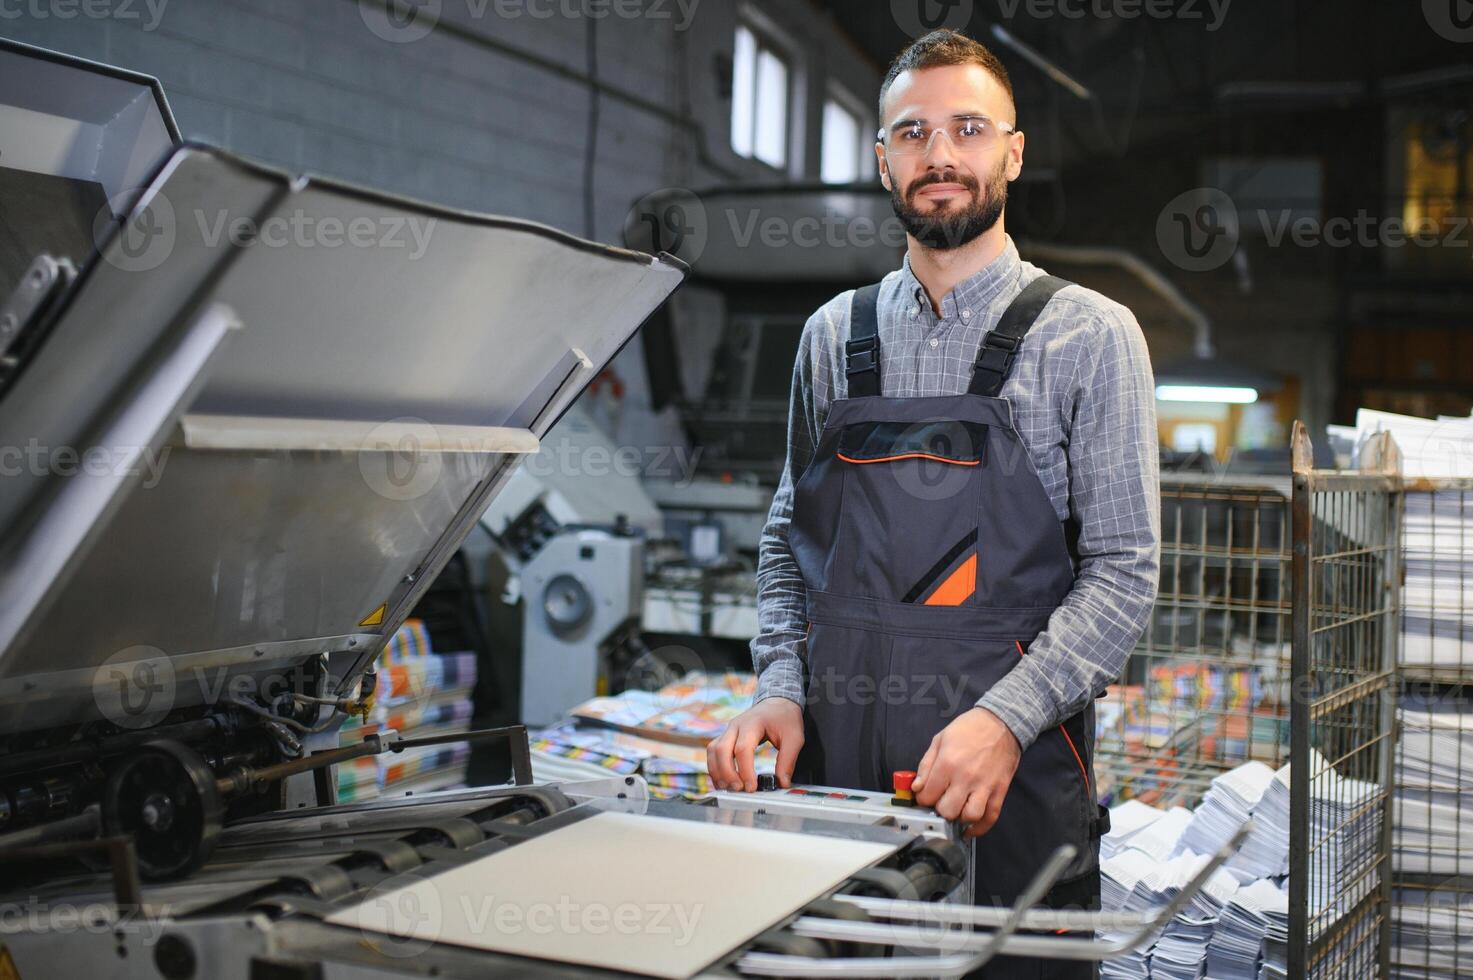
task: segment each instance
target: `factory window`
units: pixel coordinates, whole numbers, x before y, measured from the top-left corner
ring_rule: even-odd
[[[864,139],[861,128],[860,115],[850,107],[849,101],[831,96],[824,104],[821,156],[821,180],[826,183],[853,183],[868,175],[871,141]]]
[[[787,165],[788,113],[791,74],[788,61],[749,26],[739,25],[736,32],[733,71],[731,135],[733,149],[742,156],[756,159],[780,170]]]
[[[1464,231],[1473,217],[1473,126],[1465,112],[1438,109],[1396,119],[1401,145],[1392,162],[1392,173],[1401,172],[1401,204],[1403,232],[1396,231],[1398,238],[1378,237],[1371,240],[1384,242],[1388,245],[1379,249],[1388,270],[1400,275],[1440,277],[1467,277],[1469,268],[1467,249],[1457,246],[1464,241]],[[1414,247],[1401,247],[1389,244],[1402,238]]]

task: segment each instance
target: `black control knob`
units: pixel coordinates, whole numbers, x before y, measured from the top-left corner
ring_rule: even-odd
[[[760,773],[757,779],[757,787],[758,791],[774,791],[778,789],[777,779],[774,773]]]

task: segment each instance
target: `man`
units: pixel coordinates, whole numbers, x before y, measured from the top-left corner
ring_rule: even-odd
[[[985,47],[956,32],[937,31],[912,44],[892,64],[880,93],[879,173],[908,236],[905,263],[878,285],[837,296],[807,321],[794,372],[787,460],[762,538],[758,573],[760,633],[752,643],[758,697],[708,749],[711,779],[723,789],[755,790],[754,750],[763,739],[776,745],[778,784],[801,781],[888,791],[893,771],[913,769],[915,801],[965,825],[978,840],[973,882],[978,903],[1010,903],[1057,845],[1071,842],[1081,852],[1046,902],[1056,907],[1098,907],[1098,837],[1104,826],[1092,786],[1093,700],[1120,674],[1148,619],[1157,588],[1159,515],[1154,383],[1144,338],[1130,311],[1093,291],[1057,280],[1021,260],[1004,227],[1007,185],[1021,174],[1024,147],[1006,69]],[[994,975],[1036,974],[1042,965],[999,959]],[[1059,963],[1050,976],[1090,975],[1091,966]]]

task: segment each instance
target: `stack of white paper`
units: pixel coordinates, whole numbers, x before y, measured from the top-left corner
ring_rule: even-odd
[[[1263,913],[1270,925],[1264,937],[1263,961],[1260,966],[1258,980],[1287,980],[1288,906],[1288,887],[1286,882],[1278,885],[1278,898],[1264,903]]]
[[[1152,951],[1150,963],[1152,977],[1191,980],[1201,977],[1206,963],[1207,949],[1223,908],[1232,898],[1239,886],[1235,878],[1219,868],[1184,910],[1176,916],[1166,928]],[[1203,856],[1191,866],[1194,875],[1207,857]]]
[[[1408,695],[1398,713],[1401,731],[1397,751],[1397,793],[1393,810],[1393,868],[1402,873],[1433,876],[1432,881],[1444,881],[1455,875],[1473,875],[1473,828],[1468,821],[1473,809],[1473,702],[1455,696],[1427,699]],[[1455,964],[1468,958],[1467,939],[1473,935],[1473,896],[1450,889],[1405,889],[1399,890],[1393,904],[1393,960],[1407,976],[1455,976]]]
[[[1243,882],[1248,882],[1263,878],[1284,876],[1288,874],[1290,810],[1290,770],[1287,765],[1276,772],[1252,811],[1253,827],[1239,852],[1230,859],[1226,867]]]
[[[1394,809],[1393,836],[1393,865],[1400,871],[1437,875],[1473,874],[1473,830],[1463,830],[1469,813],[1473,813],[1473,713],[1463,713],[1471,707],[1455,699],[1432,703],[1413,702],[1398,711],[1401,731],[1397,752],[1397,796]]]
[[[1170,902],[1192,877],[1206,862],[1208,858],[1187,854],[1162,862],[1155,862],[1142,851],[1130,848],[1113,858],[1109,876],[1117,880],[1109,900],[1111,904],[1106,904],[1102,888],[1102,907],[1128,911],[1148,911]],[[1172,944],[1162,967],[1168,972],[1158,972],[1155,963],[1156,943],[1102,964],[1102,978],[1148,978],[1183,975],[1173,971],[1179,967],[1184,970],[1192,952],[1182,948],[1182,944]],[[1124,881],[1132,879],[1134,883],[1122,902],[1118,892]],[[1114,933],[1106,932],[1103,936],[1108,939],[1118,938]]]
[[[1251,761],[1215,778],[1180,840],[1179,849],[1199,854],[1213,854],[1225,845],[1248,818],[1274,779],[1274,771],[1259,761]]]
[[[1402,600],[1402,664],[1473,667],[1473,575],[1468,574],[1473,546],[1473,513],[1468,512],[1458,491],[1405,494],[1403,540],[1404,586]],[[1403,473],[1410,477],[1473,476],[1473,418],[1425,419],[1363,409],[1357,415],[1357,446],[1379,431],[1390,432],[1402,453]]]
[[[1315,773],[1310,785],[1310,800],[1309,913],[1313,922],[1318,916],[1320,929],[1328,929],[1339,916],[1346,914],[1379,882],[1378,873],[1367,873],[1375,862],[1380,833],[1381,807],[1369,805],[1379,791],[1375,784],[1340,776],[1318,752],[1310,751]]]
[[[1255,826],[1241,850],[1211,877],[1205,888],[1146,947],[1103,964],[1101,977],[1173,980],[1287,980],[1288,875],[1290,818],[1290,767],[1274,771],[1254,761],[1217,777],[1194,814],[1177,807],[1165,813],[1138,803],[1112,809],[1112,831],[1102,843],[1102,908],[1111,911],[1146,911],[1167,904],[1251,815]],[[1372,871],[1382,807],[1371,805],[1380,791],[1375,784],[1343,777],[1318,753],[1312,751],[1310,795],[1310,911],[1317,930],[1327,929],[1377,884],[1379,872]]]
[[[1140,883],[1152,874],[1153,861],[1140,851],[1128,850],[1110,860],[1109,870],[1102,861],[1102,909],[1117,911],[1144,911],[1150,908],[1149,897],[1153,892],[1149,887],[1141,888]],[[1101,963],[1101,980],[1150,980],[1149,955],[1154,943],[1148,939],[1142,946]],[[1103,930],[1099,935],[1102,940],[1110,942],[1124,937],[1120,934]]]
[[[1394,894],[1392,906],[1393,948],[1391,978],[1456,978],[1460,966],[1467,967],[1467,937],[1473,936],[1473,896],[1448,890],[1399,890]]]
[[[1473,792],[1473,716],[1459,709],[1467,707],[1451,700],[1419,704],[1409,702],[1397,711],[1401,728],[1397,752],[1398,784],[1447,792],[1450,800],[1455,792]]]
[[[1223,909],[1207,951],[1206,974],[1216,980],[1257,980],[1264,957],[1265,942],[1273,935],[1282,949],[1287,937],[1287,893],[1271,880],[1261,880],[1241,887]],[[1269,960],[1267,966],[1278,973],[1269,972],[1269,976],[1284,976],[1283,962]]]
[[[1101,907],[1107,910],[1123,910],[1140,879],[1150,873],[1155,864],[1154,860],[1139,851],[1128,849],[1101,861]]]
[[[1128,845],[1131,838],[1165,815],[1165,811],[1136,800],[1128,800],[1110,809],[1110,831],[1101,838],[1100,853],[1102,860],[1117,854]]]
[[[1374,432],[1385,431],[1390,433],[1401,453],[1404,474],[1413,477],[1444,477],[1473,475],[1473,417],[1445,417],[1435,420],[1364,409],[1358,410],[1356,424],[1358,449]]]
[[[1150,823],[1131,836],[1128,843],[1129,849],[1143,852],[1157,862],[1164,862],[1176,852],[1181,837],[1192,818],[1192,812],[1182,807],[1173,807],[1158,819]]]
[[[1466,506],[1460,493],[1451,491],[1439,493],[1409,493],[1405,495],[1403,535],[1404,587],[1402,597],[1402,664],[1408,666],[1473,667],[1473,510]]]

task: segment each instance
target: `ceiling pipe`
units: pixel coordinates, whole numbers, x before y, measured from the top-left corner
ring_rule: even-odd
[[[994,37],[1040,71],[1081,100],[1092,101],[1094,96],[1090,89],[1085,86],[1039,52],[1016,37],[999,24],[993,24],[991,30]]]

